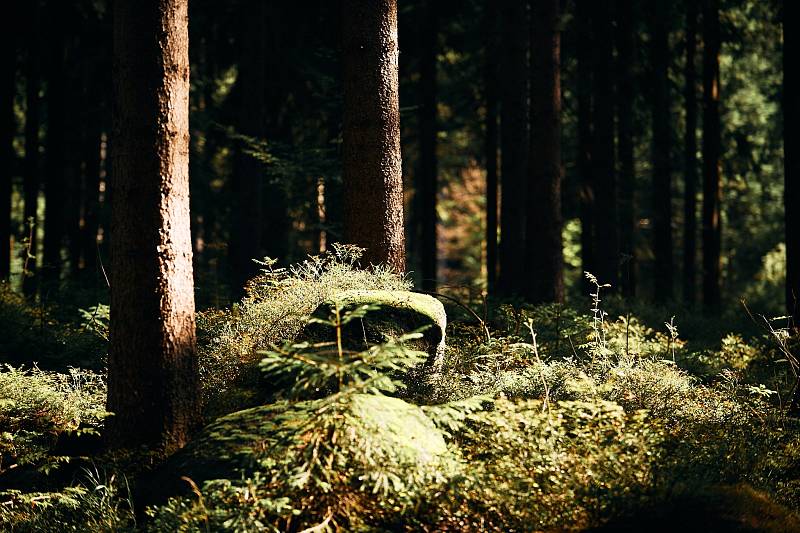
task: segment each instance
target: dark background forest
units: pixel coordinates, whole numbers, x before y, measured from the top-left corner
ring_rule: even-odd
[[[258,0],[10,0],[0,37],[0,531],[800,531],[800,171],[795,127],[800,109],[792,68],[797,57],[793,3],[779,0],[312,0],[303,3]]]
[[[784,269],[782,62],[779,4],[730,0],[718,5],[719,28],[705,28],[701,4],[674,2],[617,2],[613,11],[603,4],[565,2],[560,20],[562,212],[565,285],[570,299],[585,295],[581,272],[587,271],[641,299],[732,306],[743,296],[775,314],[781,309]],[[342,240],[341,130],[342,118],[339,9],[331,1],[292,7],[281,3],[231,2],[220,5],[197,1],[190,4],[192,229],[199,308],[228,304],[258,267],[250,260],[268,255],[286,265]],[[401,128],[408,263],[415,281],[511,295],[525,263],[514,252],[525,240],[486,201],[496,197],[486,186],[505,188],[499,212],[519,220],[539,208],[526,201],[528,79],[526,14],[500,2],[433,2],[411,2],[399,5]],[[92,289],[101,295],[105,282],[101,267],[107,256],[109,144],[111,121],[111,19],[105,2],[29,3],[8,18],[10,43],[5,48],[4,195],[11,197],[1,230],[9,241],[1,266],[14,288],[52,300],[64,289]],[[705,211],[701,210],[709,180],[719,180],[720,264],[709,272],[703,265]],[[718,133],[713,133],[702,88],[708,68],[704,54],[706,38],[719,39]],[[719,178],[708,177],[705,136],[718,137]],[[701,284],[719,285],[718,295],[701,290]]]

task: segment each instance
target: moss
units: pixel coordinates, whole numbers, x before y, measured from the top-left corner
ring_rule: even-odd
[[[170,496],[187,493],[189,486],[181,477],[188,477],[198,485],[212,479],[238,479],[264,469],[274,472],[276,468],[291,468],[305,460],[301,451],[310,431],[306,417],[321,408],[320,400],[291,404],[283,402],[239,411],[220,418],[205,428],[200,435],[169,460],[164,467],[144,478],[138,492],[142,502],[149,505],[163,502]],[[343,454],[338,466],[358,473],[353,479],[358,479],[370,469],[369,461],[379,461],[380,467],[392,471],[436,469],[441,460],[450,460],[443,435],[419,407],[399,399],[379,395],[353,394],[347,398],[339,432],[345,438],[337,443]]]
[[[361,321],[349,325],[344,328],[344,337],[348,348],[359,351],[365,349],[367,345],[385,342],[388,338],[395,337],[423,328],[423,338],[414,348],[429,353],[428,366],[439,368],[445,349],[445,333],[447,318],[443,305],[436,299],[427,295],[401,290],[351,290],[337,293],[332,297],[324,301],[313,313],[313,317],[326,319],[330,317],[337,303],[345,312],[364,305],[373,305],[380,308],[371,312]],[[304,331],[304,337],[316,340],[331,340],[334,334],[332,328],[310,323]]]
[[[353,412],[364,424],[381,437],[385,445],[390,446],[404,462],[427,463],[448,452],[442,434],[425,415],[421,408],[396,398],[373,395],[355,395],[353,402]]]

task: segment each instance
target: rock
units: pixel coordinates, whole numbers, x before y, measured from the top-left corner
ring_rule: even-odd
[[[385,342],[390,338],[398,337],[424,327],[421,339],[409,342],[411,348],[429,353],[426,365],[437,372],[442,366],[445,348],[445,332],[447,319],[443,304],[431,296],[407,291],[373,290],[355,290],[338,293],[333,299],[326,300],[313,312],[312,317],[324,319],[329,319],[334,310],[335,300],[346,311],[365,305],[378,305],[380,309],[368,312],[363,319],[352,321],[343,328],[343,341],[348,350],[361,351],[373,345]],[[335,333],[332,327],[317,323],[309,323],[297,340],[329,341],[335,338]]]

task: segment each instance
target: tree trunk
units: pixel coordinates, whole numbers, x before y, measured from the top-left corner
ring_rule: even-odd
[[[706,310],[713,313],[719,310],[721,297],[720,290],[721,265],[720,261],[721,245],[721,224],[720,215],[721,193],[720,158],[719,74],[720,31],[719,26],[719,0],[703,0],[703,140],[703,201],[702,210],[703,238],[703,303]]]
[[[436,211],[438,187],[437,172],[437,71],[438,9],[436,0],[425,0],[424,5],[424,17],[421,42],[420,73],[420,88],[421,98],[419,108],[420,154],[419,192],[421,196],[421,271],[423,288],[430,291],[436,289],[437,279],[437,215]]]
[[[90,177],[86,174],[94,165],[87,159],[90,155],[87,147],[88,139],[94,135],[92,123],[99,91],[91,91],[91,61],[86,60],[81,67],[80,78],[81,87],[71,92],[70,101],[77,101],[78,105],[72,112],[68,123],[71,129],[67,152],[70,156],[68,165],[71,169],[70,182],[70,211],[68,219],[69,265],[69,274],[72,280],[81,280],[85,272],[83,258],[85,241],[86,221],[85,217],[90,201]],[[76,52],[77,57],[85,54],[88,48],[82,41]],[[85,41],[88,37],[84,31],[79,40]],[[99,132],[97,138],[97,151],[99,155]]]
[[[486,174],[486,255],[487,291],[489,295],[495,295],[497,280],[498,226],[498,169],[497,164],[498,148],[497,71],[496,62],[498,58],[497,41],[497,8],[495,0],[487,0],[485,7],[485,66],[484,94],[485,100],[485,144],[484,151]]]
[[[258,273],[258,266],[252,259],[262,259],[265,254],[262,244],[264,240],[263,185],[266,177],[264,165],[250,152],[251,148],[247,140],[238,140],[236,149],[234,185],[237,208],[233,214],[234,221],[231,247],[234,276],[234,296],[242,296],[242,289],[247,281]],[[266,22],[266,3],[254,0],[243,4],[244,30],[240,45],[240,92],[238,133],[260,141],[265,137],[266,129],[266,33],[260,30]],[[278,231],[278,228],[269,228],[269,231]]]
[[[695,64],[697,40],[697,3],[690,0],[687,4],[686,19],[686,39],[685,82],[684,95],[686,110],[686,123],[684,151],[684,222],[683,257],[683,299],[687,305],[692,306],[696,300],[696,266],[697,202],[696,198],[697,182],[697,125],[696,68]]]
[[[618,284],[619,250],[619,238],[617,186],[615,171],[613,49],[613,29],[611,12],[603,2],[593,2],[592,7],[593,13],[592,22],[594,27],[593,68],[594,107],[593,112],[592,173],[595,195],[594,225],[595,255],[595,274],[602,283],[610,283],[615,290]]]
[[[403,193],[399,119],[397,9],[396,0],[343,0],[344,115],[343,120],[343,163],[345,240],[365,249],[362,265],[385,264],[399,272],[405,270],[405,251],[403,217]]]
[[[11,250],[11,210],[12,178],[15,167],[15,158],[13,143],[16,131],[16,125],[14,111],[14,101],[16,93],[16,64],[17,54],[15,37],[17,25],[13,15],[8,18],[3,33],[4,37],[0,54],[0,125],[0,280],[8,280],[10,272]]]
[[[785,0],[783,4],[783,73],[784,153],[784,187],[786,258],[786,302],[788,314],[793,317],[793,328],[800,328],[800,145],[797,137],[793,132],[793,125],[800,121],[800,106],[798,102],[797,88],[795,75],[789,72],[797,65],[792,62],[798,59],[797,48],[797,39],[790,27],[796,27],[796,11],[795,4]],[[800,402],[800,391],[795,390],[795,394]]]
[[[32,0],[29,4],[28,18],[26,27],[27,47],[25,71],[26,79],[25,149],[23,186],[25,237],[29,239],[23,261],[23,293],[29,297],[34,297],[39,280],[35,277],[36,268],[37,241],[36,236],[39,222],[37,212],[40,188],[39,155],[40,101],[40,38],[37,32],[39,25],[39,0]]]
[[[86,132],[83,142],[83,179],[84,191],[82,221],[80,239],[80,255],[82,259],[82,269],[88,276],[94,276],[97,272],[97,237],[99,225],[99,192],[100,182],[102,130],[100,113],[102,109],[93,105],[87,118]],[[98,88],[99,84],[93,83],[89,86]]]
[[[289,69],[286,46],[290,36],[303,43],[303,36],[295,33],[282,22],[288,16],[286,8],[279,2],[269,2],[257,1],[263,5],[263,25],[253,28],[252,33],[263,33],[263,29],[271,22],[272,29],[267,33],[272,37],[265,41],[260,64],[260,74],[264,79],[265,94],[262,98],[262,106],[265,111],[264,118],[266,125],[264,132],[265,139],[283,138],[292,143],[292,120],[280,108],[280,101],[286,101],[286,81],[281,79]],[[261,243],[264,253],[270,257],[281,259],[285,264],[293,259],[290,255],[290,237],[292,226],[288,211],[288,197],[287,188],[284,182],[279,182],[262,169],[263,191]]]
[[[64,21],[67,17],[68,7],[65,3],[58,1],[48,6],[48,19],[46,23],[49,33],[47,102],[47,129],[45,159],[45,209],[42,276],[42,288],[44,292],[56,291],[60,282],[62,266],[61,253],[67,226],[66,219],[65,200],[67,191],[65,170],[66,164],[65,150],[67,121],[67,74],[64,62],[66,43],[64,32]]]
[[[669,5],[666,0],[656,0],[651,9],[652,26],[651,58],[653,73],[652,113],[653,129],[652,152],[653,176],[652,195],[653,203],[654,294],[656,301],[663,302],[671,299],[673,295],[672,231],[671,168],[670,156],[671,146],[670,125],[669,64],[669,50],[668,35]]]
[[[501,4],[502,54],[500,63],[501,91],[501,193],[500,270],[498,282],[498,292],[503,296],[521,295],[525,292],[526,266],[518,253],[525,248],[528,148],[528,60],[529,37],[526,0],[503,0]]]
[[[581,267],[583,272],[595,272],[594,233],[594,219],[595,199],[592,175],[592,48],[591,0],[576,0],[577,58],[577,100],[578,158],[577,165],[580,183],[579,188],[579,215],[581,226]],[[583,278],[583,293],[588,294],[591,288],[587,279]]]
[[[114,3],[114,102],[111,247],[111,343],[109,356],[108,411],[115,413],[108,421],[108,437],[113,447],[151,446],[169,453],[181,447],[199,420],[199,382],[195,343],[194,298],[190,228],[188,163],[189,145],[189,73],[187,0],[164,0],[144,4],[131,0],[120,0]]]
[[[532,6],[531,57],[531,128],[529,158],[530,180],[529,184],[525,263],[530,270],[527,280],[527,299],[532,302],[564,302],[561,195],[561,112],[559,0],[535,0]]]
[[[617,14],[617,76],[619,83],[616,96],[617,100],[618,139],[617,146],[619,164],[620,198],[619,196],[620,248],[623,255],[620,283],[624,297],[633,298],[636,293],[636,270],[637,266],[635,246],[635,231],[636,225],[635,202],[634,127],[633,128],[635,88],[635,49],[634,8],[632,0],[618,0],[616,4]]]

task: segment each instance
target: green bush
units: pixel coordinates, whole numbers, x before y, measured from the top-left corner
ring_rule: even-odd
[[[43,468],[51,467],[59,459],[49,456],[59,434],[72,431],[97,432],[105,415],[106,386],[102,376],[93,372],[72,368],[68,374],[42,371],[35,367],[27,369],[6,365],[0,372],[0,457],[0,473],[25,464],[36,464]]]
[[[72,532],[81,533],[89,531],[104,532],[113,532],[131,530],[135,525],[132,502],[126,480],[117,480],[113,475],[109,478],[95,470],[87,471],[83,483],[66,488],[58,492],[46,492],[24,493],[16,490],[0,492],[0,530],[22,533],[49,533]]]
[[[194,496],[172,499],[167,505],[151,510],[156,530],[192,529],[204,525],[212,530],[229,528],[244,532],[268,527],[277,530],[312,527],[320,530],[337,527],[352,528],[378,523],[388,515],[403,513],[426,492],[458,472],[459,464],[426,414],[419,407],[385,395],[395,393],[404,386],[398,377],[426,359],[427,354],[404,347],[404,342],[421,336],[417,332],[358,353],[348,353],[335,343],[284,345],[281,349],[263,352],[262,370],[271,378],[288,382],[285,401],[233,413],[217,420],[183,452],[182,467],[191,471],[192,463],[221,460],[242,466],[242,477],[206,481]],[[368,305],[346,312],[338,307],[330,319],[336,331],[372,310]],[[238,509],[247,500],[249,508]]]
[[[261,274],[248,282],[245,298],[229,310],[217,310],[199,313],[197,318],[202,382],[206,399],[224,405],[213,408],[219,411],[229,411],[238,404],[222,397],[229,395],[237,380],[243,379],[252,383],[257,377],[255,367],[260,358],[257,352],[295,337],[306,323],[312,312],[324,301],[340,291],[355,290],[401,290],[410,288],[409,282],[399,275],[389,270],[377,267],[372,270],[361,270],[355,266],[362,252],[358,247],[334,245],[333,251],[313,257],[288,269],[272,269],[273,262],[267,259]]]

